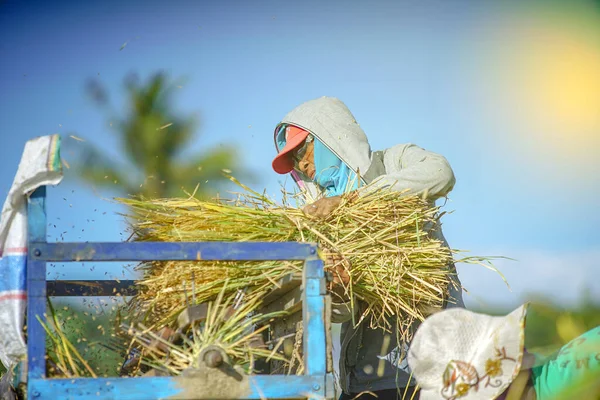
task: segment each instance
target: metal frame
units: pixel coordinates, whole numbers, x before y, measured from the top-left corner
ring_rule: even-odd
[[[326,293],[323,263],[317,254],[317,245],[293,242],[277,243],[249,242],[241,243],[215,242],[181,243],[150,242],[86,243],[47,243],[46,238],[46,187],[40,187],[29,197],[28,208],[27,308],[28,341],[27,370],[27,399],[119,399],[124,400],[145,399],[203,399],[214,398],[247,399],[276,398],[284,399],[301,398],[334,398],[333,374],[327,372],[326,339],[330,333],[325,329]],[[303,283],[303,337],[305,368],[305,375],[296,376],[280,375],[253,375],[232,380],[225,375],[212,384],[200,386],[193,376],[161,377],[48,379],[45,376],[45,344],[46,334],[36,316],[44,316],[47,295],[86,295],[85,281],[54,281],[51,286],[46,280],[46,262],[145,261],[151,260],[304,260]],[[114,295],[112,289],[119,287],[128,290],[132,282],[118,282],[108,281],[92,281],[99,289],[90,295]],[[223,391],[223,385],[227,385],[230,389]]]

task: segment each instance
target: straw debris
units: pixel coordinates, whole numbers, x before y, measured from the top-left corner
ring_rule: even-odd
[[[260,358],[268,360],[272,359],[286,362],[286,358],[277,352],[278,345],[273,350],[269,350],[262,340],[262,332],[268,328],[270,320],[287,314],[283,311],[266,314],[261,314],[256,311],[260,300],[257,296],[252,300],[236,304],[235,296],[225,297],[229,285],[224,284],[216,299],[208,304],[208,310],[206,319],[194,324],[188,331],[179,336],[176,341],[169,341],[138,323],[139,329],[130,328],[128,333],[142,351],[141,363],[158,371],[171,375],[178,375],[190,368],[202,368],[204,352],[212,348],[217,348],[223,352],[229,366],[240,369],[250,375],[255,369],[255,361]]]

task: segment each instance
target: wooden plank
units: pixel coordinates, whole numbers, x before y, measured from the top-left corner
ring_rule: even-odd
[[[266,296],[262,303],[265,306],[267,306],[275,301],[278,301],[284,295],[297,287],[301,286],[302,282],[302,277],[301,273],[291,273],[277,281],[277,285]]]
[[[271,302],[266,306],[261,308],[261,312],[266,313],[277,311],[286,311],[290,313],[293,313],[299,310],[302,306],[302,289],[300,286],[296,286],[275,300]]]
[[[303,285],[304,289],[303,294],[303,306],[302,310],[303,318],[303,325],[304,373],[310,375],[322,375],[326,374],[327,368],[327,353],[325,321],[326,314],[325,309],[325,297],[326,293],[323,261],[316,257],[306,260],[304,264]]]
[[[298,260],[303,260],[316,254],[317,250],[316,244],[292,242],[113,242],[91,243],[45,243],[45,237],[29,243],[30,250],[29,255],[33,260],[57,262],[120,261],[199,261],[203,260],[222,261]]]
[[[52,297],[85,296],[134,296],[137,292],[137,288],[135,287],[136,281],[132,280],[122,280],[118,281],[114,280],[52,280],[46,282],[47,296]]]
[[[44,378],[46,364],[45,360],[46,342],[45,332],[37,317],[43,320],[46,309],[46,262],[28,257],[27,262],[27,342],[28,346],[27,355],[28,379]],[[28,201],[28,242],[46,240],[46,187],[42,186],[33,192]]]
[[[114,399],[127,400],[180,399],[188,400],[197,399],[246,399],[257,400],[266,398],[293,399],[305,398],[311,396],[322,399],[332,399],[334,395],[333,388],[333,375],[302,376],[244,375],[237,378],[226,376],[218,369],[205,374],[197,373],[190,376],[166,377],[104,378],[35,379],[31,380],[29,395],[32,399],[75,400],[110,400]]]

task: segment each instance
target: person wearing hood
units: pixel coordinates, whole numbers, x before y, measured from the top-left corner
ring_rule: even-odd
[[[275,129],[275,145],[278,153],[272,163],[273,170],[280,174],[290,174],[301,190],[308,192],[309,196],[318,200],[304,207],[304,213],[317,218],[325,218],[341,204],[341,195],[366,184],[376,187],[388,187],[404,194],[420,194],[432,203],[448,194],[455,184],[454,172],[444,157],[411,144],[399,144],[382,151],[372,151],[365,134],[346,105],[337,98],[322,97],[302,104],[287,114]],[[381,329],[371,329],[363,323],[353,326],[349,303],[343,288],[350,278],[344,268],[338,268],[339,259],[329,258],[325,262],[328,269],[334,269],[334,277],[330,291],[332,295],[332,322],[341,324],[340,383],[343,393],[340,399],[351,399],[362,393],[361,398],[372,398],[369,392],[382,399],[411,398],[415,388],[406,358],[408,345],[393,346],[397,341],[396,332],[387,333]],[[461,288],[454,265],[448,265],[448,273],[452,277],[444,307],[464,307]],[[441,231],[437,230],[431,234],[446,243]],[[379,367],[383,361],[384,369]],[[397,326],[392,320],[391,326]]]

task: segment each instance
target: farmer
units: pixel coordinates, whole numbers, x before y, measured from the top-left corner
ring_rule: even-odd
[[[527,352],[524,347],[527,304],[505,316],[490,316],[461,309],[444,310],[427,318],[417,330],[409,350],[408,363],[421,389],[420,400],[457,400],[536,400],[563,399],[600,400],[600,326],[585,333],[562,347],[555,355],[544,358]]]
[[[304,208],[304,213],[317,218],[326,218],[341,202],[340,194],[350,192],[364,184],[371,184],[377,187],[389,187],[399,192],[422,195],[433,204],[436,199],[446,196],[453,188],[455,180],[452,170],[445,158],[440,155],[427,151],[413,144],[400,144],[383,151],[372,151],[365,134],[347,107],[337,98],[323,97],[305,103],[292,110],[275,128],[275,143],[278,153],[272,163],[273,170],[280,174],[290,173],[300,188],[309,192],[314,197],[325,196]],[[325,265],[334,272],[331,290],[333,300],[332,313],[332,323],[343,323],[341,333],[340,382],[343,392],[341,399],[350,399],[367,390],[380,399],[401,399],[406,391],[406,400],[411,398],[415,383],[411,381],[406,359],[406,346],[396,346],[397,341],[396,332],[388,333],[381,329],[371,329],[363,323],[353,326],[349,300],[344,289],[349,280],[347,269],[342,267],[339,257],[328,257]],[[463,307],[462,295],[454,265],[445,266],[455,283],[450,285],[444,307]],[[436,231],[431,234],[444,241],[441,231]],[[359,398],[374,398],[369,394],[364,394]],[[397,326],[393,320],[390,326]]]

